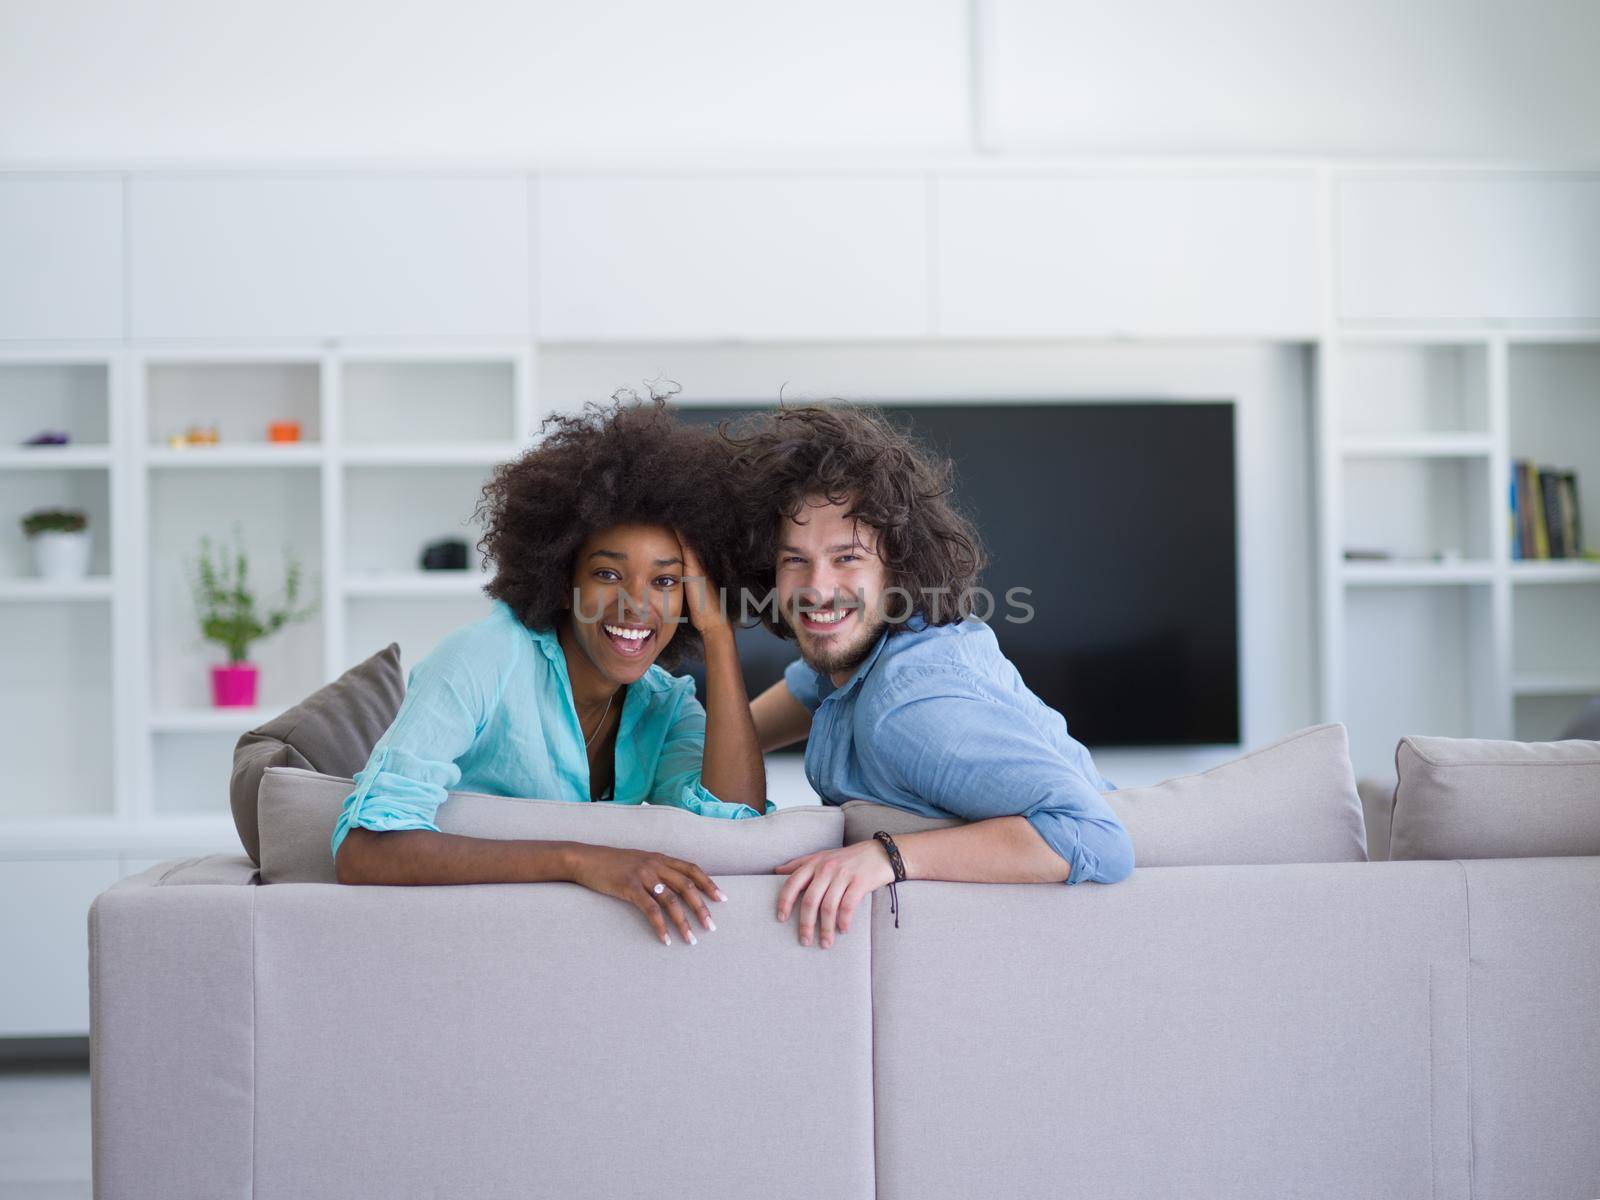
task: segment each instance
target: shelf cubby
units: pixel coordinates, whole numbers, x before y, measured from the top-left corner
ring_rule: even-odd
[[[427,360],[400,358],[346,358],[342,370],[342,442],[350,449],[445,447],[464,444],[513,445],[518,436],[516,362],[503,358]]]
[[[0,820],[112,816],[115,804],[112,625],[110,604],[60,604],[51,598],[7,604],[0,625],[0,749],[8,765],[7,787],[0,792]]]
[[[152,811],[156,816],[196,815],[227,815],[230,811],[227,781],[231,778],[233,753],[241,730],[206,731],[155,730],[152,734],[151,757]]]
[[[458,538],[467,543],[467,575],[479,576],[482,559],[476,544],[483,530],[473,515],[491,468],[479,465],[398,466],[347,465],[344,476],[344,565],[346,579],[353,583],[363,578],[420,572],[420,558],[425,544],[445,538]]]
[[[210,708],[209,666],[224,661],[222,648],[201,639],[190,584],[190,563],[198,555],[201,535],[210,535],[215,549],[232,547],[235,522],[263,603],[274,602],[281,595],[286,545],[292,548],[302,568],[302,605],[315,596],[319,610],[304,621],[289,624],[252,648],[251,659],[260,665],[260,704],[287,708],[323,682],[322,654],[325,600],[322,585],[321,471],[301,465],[242,471],[214,468],[150,471],[146,481],[149,516],[148,532],[150,708],[158,713]]]
[[[1485,561],[1492,557],[1490,484],[1488,455],[1437,456],[1352,458],[1343,465],[1343,548],[1385,550],[1393,556],[1382,565],[1418,564],[1436,561],[1434,556],[1454,552],[1457,561]]]
[[[1350,699],[1338,719],[1346,722],[1358,777],[1392,777],[1395,744],[1402,735],[1496,736],[1492,586],[1485,584],[1350,590],[1345,599],[1345,679]]]
[[[1539,465],[1577,471],[1581,520],[1586,548],[1600,548],[1600,342],[1513,342],[1508,349],[1509,397],[1510,401],[1509,454],[1512,459],[1530,459]]]
[[[110,366],[103,361],[0,360],[0,449],[20,451],[49,460],[68,451],[91,448],[106,451],[112,441],[112,418],[110,396]],[[23,441],[47,430],[64,430],[71,438],[67,447],[50,446],[22,447]]]
[[[1550,586],[1538,583],[1521,583],[1514,586],[1512,612],[1512,656],[1514,689],[1520,694],[1534,694],[1538,688],[1553,694],[1600,694],[1600,583],[1577,586]]]
[[[1484,342],[1406,342],[1350,343],[1344,348],[1340,381],[1341,435],[1353,438],[1415,437],[1421,435],[1489,433],[1488,348]]]
[[[32,551],[20,522],[31,511],[47,508],[81,509],[87,516],[90,541],[89,578],[70,584],[78,589],[107,579],[111,569],[113,536],[110,473],[108,468],[5,471],[0,474],[0,581],[23,583],[36,580]]]
[[[178,453],[202,454],[236,448],[265,448],[276,451],[317,444],[322,440],[321,363],[310,357],[212,360],[203,359],[153,360],[146,364],[144,428],[148,447],[167,449],[170,436],[184,434],[191,424],[217,427],[218,445],[184,446]],[[272,443],[267,435],[270,422],[291,419],[300,423],[299,443]]]

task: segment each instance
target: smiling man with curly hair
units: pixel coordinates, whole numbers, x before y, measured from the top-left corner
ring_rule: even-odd
[[[877,888],[910,878],[982,882],[1116,882],[1132,872],[1134,851],[1122,825],[1101,793],[1114,788],[1067,730],[1066,720],[1029,690],[986,623],[972,615],[984,556],[977,532],[953,502],[950,467],[871,409],[834,405],[777,409],[721,431],[736,456],[754,566],[777,600],[762,616],[773,632],[795,641],[800,656],[751,707],[764,750],[809,738],[805,758],[807,779],[827,804],[865,798],[927,818],[962,818],[961,826],[890,836],[794,859],[775,868],[790,876],[779,896],[778,920],[799,909],[799,940],[827,945],[850,927],[857,905]]]

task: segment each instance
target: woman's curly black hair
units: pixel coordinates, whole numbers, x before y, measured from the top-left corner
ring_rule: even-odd
[[[932,625],[951,624],[968,615],[986,558],[978,532],[953,500],[953,463],[891,424],[879,410],[841,402],[835,404],[783,407],[719,426],[719,433],[730,448],[744,512],[746,573],[761,592],[775,586],[776,537],[781,516],[796,516],[809,496],[825,496],[832,502],[850,502],[850,515],[879,531],[878,552],[890,575],[890,585],[904,589],[909,598],[889,603],[896,616],[918,612]],[[762,621],[780,637],[794,635],[771,605],[762,610]],[[904,628],[903,620],[890,626],[891,633]]]
[[[496,467],[482,491],[474,516],[486,522],[479,548],[496,569],[486,593],[501,600],[530,628],[553,629],[570,604],[576,552],[593,533],[623,522],[646,522],[678,529],[700,556],[712,583],[736,598],[739,585],[738,522],[727,447],[707,429],[679,424],[653,387],[651,401],[641,402],[629,391],[619,391],[608,406],[590,402],[579,415],[555,414],[543,421],[540,440],[517,458]],[[704,644],[684,612],[672,640],[663,648],[658,663],[667,669],[702,652]]]

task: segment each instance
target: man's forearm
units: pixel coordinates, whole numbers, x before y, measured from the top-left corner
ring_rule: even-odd
[[[1063,882],[1070,875],[1070,864],[1055,852],[1023,816],[1008,816],[988,819],[956,827],[903,835],[895,838],[908,878],[968,882],[1004,883],[1011,882]]]

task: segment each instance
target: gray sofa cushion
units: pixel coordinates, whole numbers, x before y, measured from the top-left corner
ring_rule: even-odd
[[[653,805],[592,804],[450,792],[439,808],[435,822],[443,832],[493,839],[559,840],[654,851],[696,863],[709,874],[765,874],[792,857],[842,845],[843,819],[838,810],[812,805],[783,809],[758,818],[729,820],[701,817],[680,809]],[[265,771],[260,792],[261,882],[337,882],[329,843],[344,801],[356,787],[354,780],[294,768],[274,767]]]
[[[291,767],[351,777],[365,765],[375,744],[393,722],[406,690],[398,643],[392,643],[280,715],[241,736],[235,748],[229,800],[241,842],[252,862],[259,866],[258,795],[263,772],[270,767]]]
[[[1483,739],[1406,736],[1396,746],[1397,787],[1392,821],[1391,858],[1398,859],[1511,858],[1600,854],[1600,741],[1519,742]]]
[[[1349,757],[1345,726],[1333,723],[1306,728],[1203,772],[1145,787],[1118,789],[1104,794],[1130,834],[1137,866],[1233,865],[1364,861],[1366,836],[1361,805]],[[960,824],[955,820],[933,820],[862,800],[845,803],[845,842],[867,840],[877,828],[899,834]]]

